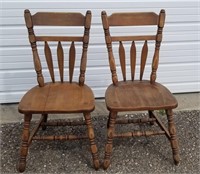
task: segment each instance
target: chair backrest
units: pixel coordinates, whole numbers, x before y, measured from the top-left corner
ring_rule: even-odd
[[[25,10],[24,13],[25,20],[28,31],[30,44],[31,44],[33,54],[34,66],[37,74],[37,78],[39,86],[44,86],[44,78],[43,78],[41,62],[37,49],[37,42],[41,41],[44,42],[44,50],[47,64],[51,78],[52,82],[55,82],[54,67],[53,63],[51,50],[48,43],[49,41],[54,42],[58,42],[57,49],[57,55],[58,65],[60,77],[60,81],[63,82],[64,70],[64,55],[63,48],[61,42],[71,42],[71,45],[69,49],[69,81],[71,84],[74,70],[76,50],[74,42],[82,42],[83,47],[82,51],[82,55],[80,63],[80,68],[79,85],[84,85],[85,75],[87,56],[87,51],[89,40],[89,32],[91,24],[91,11],[87,11],[85,16],[80,13],[67,13],[43,12],[39,12],[33,15],[32,16],[29,10]],[[83,36],[35,36],[33,26],[83,26],[84,30]]]
[[[159,16],[155,13],[151,12],[121,13],[115,13],[109,16],[108,17],[105,11],[102,12],[102,21],[105,35],[105,39],[107,46],[110,67],[112,75],[112,80],[114,85],[117,85],[118,79],[116,71],[116,68],[112,45],[113,42],[119,42],[119,56],[123,80],[126,81],[126,67],[125,50],[122,41],[132,41],[130,49],[130,61],[131,75],[131,79],[134,80],[135,78],[136,56],[136,50],[135,41],[144,41],[144,44],[141,53],[140,77],[141,81],[142,80],[147,58],[148,50],[148,40],[155,40],[155,49],[153,58],[152,63],[152,69],[150,77],[150,83],[154,83],[156,79],[156,72],[158,67],[159,57],[159,52],[160,46],[162,39],[162,31],[164,26],[165,20],[165,11],[161,10]],[[125,36],[111,36],[110,33],[109,27],[124,26],[147,26],[150,25],[157,25],[157,31],[155,35],[145,35]]]

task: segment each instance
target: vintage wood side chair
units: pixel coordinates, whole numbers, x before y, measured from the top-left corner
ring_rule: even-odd
[[[18,168],[19,172],[23,172],[25,170],[27,153],[32,140],[72,140],[85,139],[89,138],[95,170],[99,168],[99,163],[93,127],[90,114],[95,109],[94,100],[94,96],[92,90],[84,83],[85,79],[86,64],[87,58],[87,52],[89,40],[89,34],[91,23],[91,11],[87,11],[85,16],[80,13],[39,12],[33,15],[32,16],[29,10],[25,10],[24,15],[26,24],[28,31],[30,44],[32,48],[34,66],[37,76],[38,85],[29,90],[22,98],[18,108],[20,113],[24,114],[24,125],[22,137],[22,142],[20,152],[20,158]],[[81,136],[79,135],[64,135],[56,136],[58,135],[46,136],[37,136],[36,134],[41,126],[44,131],[47,126],[65,126],[83,125],[81,124],[87,125],[88,135]],[[44,26],[53,27],[57,26],[64,27],[70,27],[74,26],[83,28],[84,32],[79,36],[39,36],[34,34],[33,26]],[[81,121],[73,122],[67,121],[57,122],[47,121],[48,114],[52,114],[52,113],[56,114],[63,113],[83,113],[86,122],[79,122]],[[44,42],[44,52],[48,68],[52,82],[45,82],[42,71],[42,66],[37,47],[38,42]],[[73,81],[73,77],[75,62],[76,51],[74,42],[78,42],[82,43],[82,56],[80,60],[80,74],[78,83]],[[69,50],[69,58],[68,62],[69,72],[69,81],[64,81],[64,50],[61,42],[67,42],[71,43]],[[52,42],[57,43],[57,60],[60,77],[60,81],[56,81],[54,73],[55,66],[53,64],[52,53],[48,42]],[[30,132],[30,122],[33,114],[41,114],[41,118],[37,126]]]
[[[104,169],[108,168],[110,164],[110,161],[113,144],[113,138],[117,137],[148,136],[165,134],[171,143],[174,161],[177,166],[180,160],[179,158],[178,145],[172,109],[177,107],[177,102],[176,100],[168,89],[162,85],[156,82],[156,72],[158,67],[160,46],[162,39],[162,33],[165,21],[165,11],[161,10],[159,15],[153,12],[123,13],[115,13],[109,16],[108,17],[105,11],[102,12],[102,21],[105,34],[105,39],[107,46],[110,68],[112,76],[112,84],[107,89],[105,95],[106,106],[109,111],[108,127],[107,134],[107,143],[105,147]],[[157,31],[155,35],[145,35],[123,36],[110,35],[110,27],[139,26],[147,27],[153,25],[156,27]],[[161,129],[160,131],[137,131],[118,134],[115,131],[115,124],[143,123],[144,122],[149,122],[153,125],[155,121]],[[148,48],[148,40],[155,41],[155,48],[154,55],[152,59],[152,70],[150,76],[150,80],[143,80],[143,75],[147,58]],[[133,119],[116,119],[117,113],[123,111],[142,111],[147,110],[149,114],[149,118]],[[136,58],[136,47],[135,42],[139,41],[145,41],[141,51],[140,70],[140,75],[139,80],[135,80]],[[116,65],[112,46],[113,42],[119,42],[119,62],[120,62],[123,80],[118,82],[118,77],[116,71]],[[127,67],[126,65],[125,50],[123,44],[126,41],[131,41],[130,54],[130,69],[131,79],[127,81],[126,74]],[[153,110],[165,110],[168,121],[168,129],[167,129]]]

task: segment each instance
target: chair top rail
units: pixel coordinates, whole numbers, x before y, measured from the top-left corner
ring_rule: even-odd
[[[32,19],[33,25],[44,26],[84,26],[85,22],[85,16],[80,13],[75,13],[69,12],[71,13],[47,12],[38,12],[32,16]]]
[[[110,17],[109,15],[108,20],[109,26],[131,26],[148,25],[157,25],[158,23],[159,16],[156,13],[152,12],[135,12],[133,13],[113,13]]]

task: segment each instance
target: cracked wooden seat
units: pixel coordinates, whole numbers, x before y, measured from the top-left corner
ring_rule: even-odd
[[[105,154],[103,166],[105,170],[109,167],[113,143],[113,138],[120,138],[136,136],[166,135],[169,140],[170,140],[175,164],[179,164],[180,159],[178,149],[178,144],[176,136],[176,131],[174,122],[172,109],[177,107],[177,102],[176,100],[168,89],[159,83],[155,82],[159,59],[159,52],[162,39],[162,32],[165,21],[165,11],[161,10],[159,16],[155,13],[151,12],[121,13],[114,13],[109,16],[108,17],[105,11],[102,12],[102,20],[105,36],[105,41],[107,46],[110,68],[112,76],[112,84],[107,89],[105,95],[106,106],[110,113],[107,125],[108,129],[107,132],[107,142],[105,148]],[[153,25],[158,27],[155,35],[148,35],[147,33],[134,35],[125,36],[123,32],[112,35],[109,28],[114,28],[128,26],[139,26],[144,27]],[[155,130],[145,131],[139,131],[120,133],[115,133],[115,124],[147,123],[146,122],[153,124],[156,122],[161,129],[160,131]],[[148,55],[148,43],[150,40],[150,43],[155,42],[155,46],[151,69],[150,80],[143,80],[143,76]],[[145,111],[147,110],[150,117],[138,119],[117,119],[117,114],[122,111]],[[136,45],[139,40],[140,44],[143,40],[144,43],[141,51],[139,80],[135,80],[136,62]],[[123,80],[118,80],[117,70],[115,60],[112,44],[117,42],[119,43],[119,59]],[[162,109],[166,111],[168,122],[168,130],[159,118],[153,111]],[[127,65],[126,52],[123,45],[131,42],[129,62]],[[126,73],[127,69],[130,69],[131,78],[127,81]],[[140,33],[142,33],[142,29]]]
[[[93,111],[95,107],[94,102],[94,96],[92,91],[87,85],[81,86],[77,83],[73,82],[74,83],[70,83],[64,82],[66,83],[55,82],[57,83],[49,83],[45,84],[42,88],[38,86],[37,86],[31,89],[25,94],[20,103],[18,108],[20,113],[72,113],[89,112]],[[34,102],[37,100],[39,102]]]
[[[91,12],[87,11],[85,16],[80,13],[39,12],[33,15],[32,16],[29,10],[25,10],[24,14],[25,20],[29,35],[29,39],[32,50],[34,65],[37,76],[38,85],[29,90],[24,96],[19,104],[19,112],[24,114],[24,125],[22,137],[22,142],[20,152],[20,158],[18,168],[19,172],[24,172],[26,165],[26,159],[29,147],[33,139],[34,140],[75,140],[88,138],[90,142],[92,156],[95,169],[99,168],[98,152],[97,148],[90,114],[94,109],[94,96],[92,90],[84,83],[85,79],[86,64],[87,58],[87,51],[89,40],[89,34],[91,22]],[[36,135],[40,127],[45,130],[47,126],[65,126],[69,125],[72,126],[83,125],[86,124],[88,131],[87,135],[79,136],[81,135],[63,135],[41,136]],[[85,32],[80,34],[83,36],[51,36],[34,35],[34,26],[43,26],[53,27],[57,26],[62,27],[82,27]],[[63,113],[83,113],[86,122],[77,121],[72,123],[67,121],[57,122],[48,121],[48,114],[52,113],[56,114]],[[50,76],[52,82],[46,82],[42,72],[42,66],[39,54],[37,48],[37,43],[40,42],[40,47],[43,42],[44,44],[44,53],[46,60],[47,66]],[[76,48],[75,43],[77,42],[82,43],[82,55],[80,59],[80,74],[77,82],[73,81],[76,53]],[[41,114],[41,118],[37,126],[30,132],[30,123],[33,113]],[[53,42],[55,49],[55,44],[57,44],[56,48],[57,54],[57,59],[58,67],[54,65],[55,61],[52,57],[55,55],[52,54],[49,42]],[[65,70],[66,68],[64,64],[66,63],[65,59],[66,55],[65,54],[69,54],[68,64],[67,68],[69,68],[68,81],[64,81]],[[62,44],[68,42],[70,42],[68,53],[63,49]],[[58,69],[60,77],[60,80],[56,80],[54,69]]]

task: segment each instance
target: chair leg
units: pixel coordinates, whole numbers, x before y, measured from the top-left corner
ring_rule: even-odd
[[[92,125],[90,113],[84,113],[84,115],[86,123],[88,130],[88,135],[90,142],[92,155],[93,159],[93,163],[96,170],[99,169],[99,164],[98,151],[95,141],[95,139],[94,130]]]
[[[172,146],[173,157],[175,165],[178,165],[180,161],[179,151],[179,147],[176,134],[176,129],[175,127],[173,114],[172,109],[168,109],[170,110],[166,110],[167,117],[168,121],[168,126],[169,132],[171,137],[170,138],[171,148]]]
[[[109,115],[109,124],[107,132],[107,143],[105,147],[105,154],[103,167],[105,171],[109,166],[110,164],[111,152],[112,154],[113,140],[113,136],[115,128],[115,124],[116,118],[117,113],[115,112],[111,112]]]
[[[42,115],[44,118],[43,123],[46,123],[48,118],[48,114],[42,114]],[[42,130],[46,130],[47,125],[46,127],[46,125],[42,125]]]
[[[109,112],[109,114],[107,122],[107,130],[109,128],[110,116],[111,112]]]
[[[148,112],[149,116],[149,118],[155,118],[152,116],[152,112],[154,112],[149,110]],[[152,121],[151,120],[150,125],[154,125],[154,121]]]
[[[24,126],[22,136],[22,142],[20,150],[20,157],[18,167],[18,171],[20,172],[24,172],[26,167],[26,159],[28,152],[28,142],[30,134],[30,123],[32,116],[31,114],[25,114],[24,117]]]

